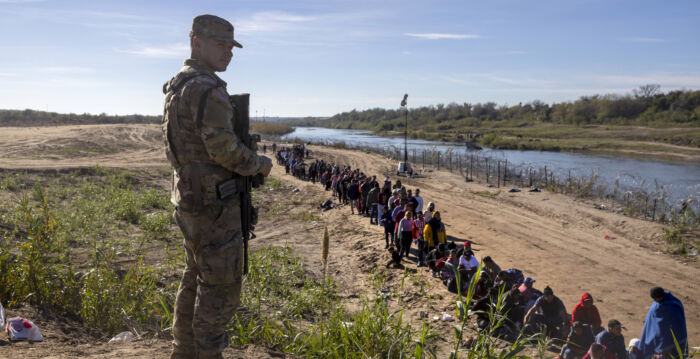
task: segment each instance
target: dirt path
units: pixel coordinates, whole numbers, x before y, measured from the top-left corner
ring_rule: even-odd
[[[431,172],[423,178],[401,180],[410,188],[420,188],[425,202],[435,202],[447,226],[448,236],[475,241],[478,259],[489,254],[502,268],[517,267],[537,280],[534,287],[541,289],[550,284],[570,312],[584,290],[593,294],[604,322],[612,318],[620,320],[626,329],[623,333],[628,340],[640,335],[646,313],[651,302],[648,293],[650,287],[661,284],[684,302],[691,345],[698,345],[700,341],[700,302],[695,294],[700,293],[700,268],[697,262],[683,263],[681,259],[655,251],[660,225],[593,208],[589,203],[553,193],[510,193],[476,183],[466,183],[456,174]],[[156,126],[132,125],[88,125],[32,128],[3,128],[0,132],[0,168],[64,168],[94,166],[137,168],[165,166],[160,129]],[[369,286],[368,272],[384,255],[381,228],[369,225],[367,218],[351,217],[347,208],[320,213],[309,203],[295,210],[317,213],[328,226],[335,243],[331,252],[332,275],[343,285],[341,294],[351,305],[360,303],[356,292]],[[311,268],[319,267],[318,240],[322,226],[320,222],[301,225],[302,231],[289,231],[272,224],[260,226],[253,247],[273,243],[292,242]],[[311,146],[312,154],[363,169],[366,173],[381,175],[394,166],[387,159],[372,154]],[[285,174],[283,168],[275,167],[272,175],[300,189],[299,200],[304,201],[302,194],[309,193],[313,201],[329,198],[317,185],[298,181]],[[453,300],[435,279],[420,271],[440,296],[430,311],[448,310]],[[415,312],[428,306],[421,297],[410,298],[410,306]],[[616,239],[604,239],[605,234]]]

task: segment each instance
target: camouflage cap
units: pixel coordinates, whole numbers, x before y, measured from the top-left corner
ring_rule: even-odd
[[[212,38],[231,43],[236,47],[242,48],[242,45],[234,39],[234,28],[232,24],[226,20],[217,16],[206,14],[208,15],[201,15],[197,16],[193,19],[192,28],[190,32],[190,37],[199,36]]]

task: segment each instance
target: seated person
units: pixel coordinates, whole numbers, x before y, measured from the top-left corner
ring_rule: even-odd
[[[593,303],[593,297],[588,293],[583,293],[580,302],[573,308],[571,319],[571,323],[578,321],[584,324],[590,325],[594,334],[598,334],[602,330],[601,325],[601,319],[597,307]]]
[[[567,343],[563,345],[560,354],[563,359],[580,359],[585,355],[586,355],[590,347],[594,342],[594,337],[589,325],[576,321],[571,328],[567,339]]]
[[[493,285],[489,278],[487,274],[482,270],[476,283],[474,287],[474,293],[473,297],[475,301],[476,300],[483,297],[488,296]],[[470,282],[477,278],[473,276]]]
[[[643,356],[638,347],[640,340],[639,338],[634,338],[630,340],[627,350],[628,358],[631,359],[643,359]]]
[[[611,352],[606,349],[603,345],[596,343],[592,343],[587,353],[582,359],[613,359],[615,358]]]
[[[439,261],[447,256],[446,251],[446,244],[442,243],[430,251],[427,256],[427,262],[429,270],[434,273],[433,275],[439,271],[444,263],[440,263],[440,268],[438,268],[438,261]]]
[[[455,269],[457,269],[458,262],[458,258],[455,250],[451,250],[453,251],[449,251],[449,256],[443,261],[443,265],[440,269],[440,276],[442,280],[446,283],[449,278],[455,278]]]
[[[489,314],[491,308],[492,302],[490,295],[486,295],[472,302],[471,307],[471,313],[476,314],[477,318],[476,322],[479,330],[485,330],[489,327],[490,323],[490,319]]]
[[[507,272],[505,271],[500,271],[493,282],[493,286],[496,291],[502,291],[505,293],[510,287],[508,286],[509,280],[509,276]]]
[[[524,306],[527,311],[534,304],[535,300],[539,298],[542,294],[541,292],[533,288],[533,284],[536,281],[530,277],[526,277],[523,282],[519,287],[519,290],[523,298]]]
[[[504,327],[509,330],[509,336],[516,337],[520,327],[522,326],[523,312],[521,304],[521,295],[518,288],[515,284],[505,295],[503,299],[503,306],[502,310],[507,319],[504,323]]]
[[[477,259],[473,256],[473,252],[470,250],[464,250],[461,256],[459,257],[458,268],[463,281],[468,282],[479,267],[479,263]]]
[[[625,345],[624,337],[622,333],[621,323],[615,319],[608,320],[607,329],[600,332],[595,339],[596,343],[603,345],[616,359],[627,359],[628,357]]]
[[[530,323],[537,327],[541,326],[545,326],[547,331],[547,336],[553,338],[562,338],[568,324],[568,316],[563,303],[558,297],[554,296],[553,291],[548,285],[543,292],[543,296],[537,299],[533,305],[528,311],[524,318],[524,323]]]
[[[491,281],[495,280],[499,272],[501,272],[501,268],[494,262],[490,256],[487,256],[482,259],[483,265],[482,269],[485,271]]]

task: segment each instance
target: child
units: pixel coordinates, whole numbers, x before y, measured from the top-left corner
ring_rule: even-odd
[[[388,268],[393,264],[394,268],[398,268],[403,269],[403,265],[401,263],[401,256],[397,250],[392,246],[390,246],[388,250],[391,260],[386,264],[386,268]]]

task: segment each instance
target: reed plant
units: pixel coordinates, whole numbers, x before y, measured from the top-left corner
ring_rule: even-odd
[[[394,311],[389,308],[389,304],[380,298],[364,298],[360,310],[353,312],[347,310],[336,293],[336,286],[331,278],[316,280],[305,270],[301,261],[293,252],[293,247],[286,246],[281,248],[266,247],[254,253],[251,259],[251,270],[244,283],[244,292],[242,296],[242,306],[228,329],[234,345],[256,344],[278,349],[305,358],[419,358],[434,357],[434,343],[436,336],[426,323],[415,329],[404,319],[402,310]]]
[[[24,191],[12,193],[17,200],[3,204],[4,209],[0,217],[0,294],[8,308],[26,303],[80,320],[85,325],[102,329],[109,333],[118,332],[138,324],[145,328],[167,328],[171,323],[171,308],[176,286],[173,269],[169,272],[163,267],[155,267],[142,261],[142,244],[156,239],[168,241],[176,236],[171,225],[170,215],[172,208],[166,194],[136,184],[133,177],[124,171],[96,167],[59,177],[36,175],[12,176],[22,181],[16,186]]]

